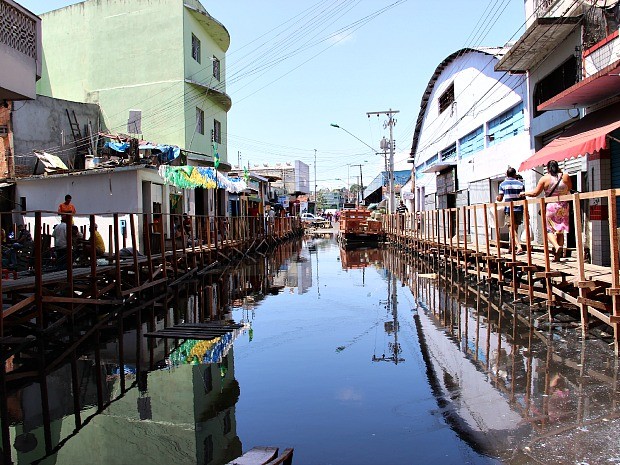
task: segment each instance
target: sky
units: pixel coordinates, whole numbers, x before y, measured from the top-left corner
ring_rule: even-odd
[[[317,189],[346,187],[359,182],[360,165],[365,186],[384,168],[383,155],[377,155],[382,137],[390,138],[386,115],[367,117],[367,112],[398,111],[394,116],[395,169],[409,169],[408,158],[422,95],[434,71],[444,58],[463,47],[498,46],[517,40],[525,27],[524,0],[201,0],[207,11],[227,28],[231,37],[231,45],[226,55],[226,91],[234,103],[228,114],[228,161],[232,164],[250,165],[301,160],[310,166],[311,187],[314,183],[315,164]],[[77,2],[69,0],[17,0],[37,15]],[[331,123],[338,124],[342,129],[331,127]]]

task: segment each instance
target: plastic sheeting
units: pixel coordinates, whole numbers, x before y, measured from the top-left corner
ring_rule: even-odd
[[[247,183],[242,179],[231,179],[211,167],[178,166],[171,166],[163,165],[159,167],[159,173],[166,183],[181,188],[195,188],[199,187],[208,189],[221,188],[233,193],[238,193],[247,189]]]

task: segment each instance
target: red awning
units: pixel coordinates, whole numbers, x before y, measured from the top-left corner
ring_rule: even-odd
[[[555,139],[532,156],[520,164],[519,172],[538,166],[544,165],[551,160],[560,161],[587,155],[608,148],[607,135],[611,132],[620,127],[620,102],[587,115],[565,131],[562,135]]]

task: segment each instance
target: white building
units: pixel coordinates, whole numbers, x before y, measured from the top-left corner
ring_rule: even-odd
[[[103,169],[96,169],[16,179],[15,196],[23,210],[27,212],[42,211],[42,222],[51,228],[60,221],[60,217],[56,212],[58,205],[63,202],[66,194],[70,194],[77,213],[73,223],[79,226],[88,226],[90,214],[95,214],[98,227],[109,251],[109,228],[114,226],[113,214],[118,213],[120,234],[125,233],[128,247],[131,247],[130,216],[134,214],[137,244],[138,248],[144,252],[144,222],[146,218],[152,223],[151,213],[162,213],[164,235],[168,236],[171,229],[169,213],[203,214],[213,218],[213,190],[193,189],[180,189],[171,185],[166,185],[155,167],[140,165],[131,166]],[[17,211],[13,214],[13,223],[30,223],[33,231],[34,217],[32,213],[24,213]],[[208,209],[206,200],[197,198],[202,195],[209,196]]]
[[[416,210],[453,207],[494,201],[500,182],[504,179],[508,166],[516,167],[531,154],[527,109],[524,105],[527,88],[525,76],[512,76],[493,69],[508,48],[466,48],[453,53],[441,62],[429,82],[423,96],[413,139],[411,154],[414,164],[414,186]]]

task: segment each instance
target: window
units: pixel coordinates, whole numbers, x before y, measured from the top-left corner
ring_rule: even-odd
[[[213,131],[213,141],[219,144],[221,144],[221,139],[222,141],[221,134],[221,124],[218,120],[214,120]]]
[[[200,134],[204,134],[205,133],[204,122],[204,111],[198,107],[196,107],[196,132]]]
[[[213,77],[214,77],[219,81],[221,77],[220,64],[220,60],[213,56],[212,60],[213,64]]]
[[[129,114],[127,126],[127,132],[130,134],[141,134],[141,110],[129,110]]]
[[[453,145],[441,151],[441,157],[442,161],[451,161],[456,159],[457,153],[456,148],[456,144],[453,144]]]
[[[537,83],[536,82],[534,93],[534,118],[543,113],[537,110],[538,105],[554,97],[578,82],[578,69],[577,58],[573,55],[569,59]]]
[[[461,158],[467,157],[484,148],[483,129],[481,125],[480,127],[463,137],[459,140],[459,151]]]
[[[192,58],[199,63],[201,63],[201,47],[200,40],[193,34],[192,33],[192,37],[191,48]]]
[[[488,132],[487,136],[488,140],[488,146],[491,146],[516,135],[524,131],[524,122],[523,103],[521,103],[505,112],[492,120],[488,124]]]
[[[451,83],[447,90],[440,96],[438,101],[439,103],[439,113],[441,114],[453,104],[455,100],[454,89],[454,83]]]

